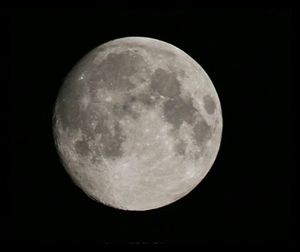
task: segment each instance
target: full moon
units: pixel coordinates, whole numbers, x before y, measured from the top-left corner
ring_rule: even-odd
[[[194,189],[206,175],[215,161],[221,142],[223,122],[220,102],[213,83],[200,65],[182,50],[168,43],[156,39],[141,37],[127,37],[110,41],[92,50],[77,63],[67,76],[59,92],[55,105],[53,116],[53,129],[55,144],[64,167],[76,185],[80,188],[91,198],[108,206],[124,210],[141,211],[159,208],[172,203],[183,197]]]

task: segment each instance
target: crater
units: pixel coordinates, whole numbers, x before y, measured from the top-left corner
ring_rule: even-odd
[[[184,155],[186,151],[187,145],[187,144],[184,140],[180,139],[179,141],[175,146],[175,152],[179,155]]]
[[[206,142],[206,141],[210,139],[211,135],[211,129],[207,122],[203,119],[201,121],[197,122],[193,128],[194,135],[195,137],[196,143],[199,147],[203,146]]]
[[[179,96],[178,97],[171,99],[167,100],[164,104],[163,109],[164,115],[167,121],[173,125],[175,129],[179,129],[179,128],[183,122],[184,121],[189,124],[192,124],[195,120],[195,114],[197,111],[193,105],[192,100],[190,99],[185,100]]]
[[[90,150],[88,145],[86,141],[84,140],[78,140],[80,141],[76,141],[75,145],[75,149],[78,154],[82,156],[87,156],[89,154]]]
[[[133,114],[132,108],[131,108],[130,104],[126,103],[122,103],[124,104],[114,104],[112,109],[115,116],[117,116],[117,118],[121,118],[125,116],[125,115],[129,115],[132,116]]]
[[[203,97],[204,107],[208,114],[213,114],[216,108],[216,105],[213,99],[210,95],[206,95]]]
[[[151,83],[150,85],[153,90],[154,91],[158,93],[159,95],[172,98],[178,96],[180,93],[180,84],[176,77],[178,76],[174,73],[170,73],[164,70],[165,69],[158,68],[151,77]]]

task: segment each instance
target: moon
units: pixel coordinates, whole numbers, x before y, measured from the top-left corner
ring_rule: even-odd
[[[53,114],[53,131],[55,144],[64,167],[76,185],[80,188],[91,198],[108,206],[122,210],[141,211],[163,207],[176,201],[192,191],[202,180],[210,170],[216,158],[220,145],[222,133],[222,115],[220,102],[213,83],[200,65],[182,50],[168,43],[155,39],[143,37],[126,37],[107,42],[94,49],[79,61],[66,77],[57,97]]]

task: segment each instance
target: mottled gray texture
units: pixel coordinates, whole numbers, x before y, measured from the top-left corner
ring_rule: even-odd
[[[106,157],[110,158],[122,156],[123,152],[122,151],[122,147],[121,145],[125,138],[126,137],[122,134],[122,130],[120,125],[118,121],[115,121],[113,125],[113,130],[112,130],[104,123],[102,124],[98,123],[96,127],[95,131],[97,134],[101,134],[102,138],[101,139],[100,152]]]
[[[176,98],[167,100],[164,104],[163,109],[164,115],[167,121],[173,125],[177,130],[185,120],[188,124],[192,124],[196,119],[196,110],[193,105],[191,100],[190,99],[185,101],[184,99],[178,96]]]
[[[175,152],[179,155],[185,155],[186,150],[187,146],[187,143],[181,139],[179,141],[175,146]]]
[[[216,108],[215,102],[214,102],[213,98],[209,95],[205,95],[203,98],[204,104],[205,110],[206,108],[207,113],[211,114],[214,113],[214,112]]]
[[[111,90],[116,90],[114,89],[125,91],[129,90],[134,88],[136,86],[126,77],[133,75],[139,71],[140,66],[144,63],[143,58],[139,55],[135,53],[125,51],[118,54],[114,53],[110,53],[107,57],[98,67],[92,68],[92,71],[90,71],[88,80],[95,89],[99,87],[104,88]]]
[[[199,146],[203,146],[205,143],[205,141],[209,140],[211,136],[211,129],[210,127],[205,120],[201,119],[203,120],[198,121],[193,128],[193,130],[197,145]]]
[[[153,91],[162,96],[171,97],[169,98],[178,97],[180,93],[180,84],[178,80],[177,79],[177,73],[169,73],[162,69],[158,68],[151,77],[151,87]]]
[[[164,206],[177,200],[192,190],[205,176],[214,162],[220,145],[222,129],[222,120],[221,109],[217,94],[209,78],[201,67],[191,58],[179,49],[164,42],[147,38],[132,37],[111,41],[93,50],[82,59],[72,70],[67,77],[59,93],[56,103],[53,120],[55,142],[64,166],[76,184],[90,197],[112,207],[130,210],[147,210]]]

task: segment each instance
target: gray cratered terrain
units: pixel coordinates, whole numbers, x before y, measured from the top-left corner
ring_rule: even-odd
[[[198,185],[211,168],[219,150],[222,131],[222,119],[221,108],[217,93],[211,81],[200,65],[184,52],[173,45],[154,39],[139,37],[128,37],[111,41],[96,48],[86,55],[72,70],[67,77],[59,93],[56,103],[53,119],[54,137],[59,154],[66,170],[76,184],[90,197],[111,207],[127,210],[147,210],[161,207],[180,199]]]

